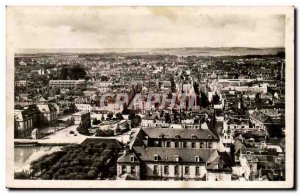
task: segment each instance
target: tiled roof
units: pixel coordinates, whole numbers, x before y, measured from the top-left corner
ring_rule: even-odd
[[[132,151],[129,151],[123,155],[119,158],[117,162],[124,163],[130,163],[128,162],[133,163],[140,163],[139,159],[136,154],[136,153]],[[131,157],[134,157],[134,162],[131,161]]]
[[[174,138],[178,136],[181,139],[190,139],[192,138],[192,134],[197,139],[219,139],[219,137],[211,131],[207,129],[183,129],[165,128],[145,128],[143,130],[149,138],[160,138],[162,134],[166,135],[163,137],[168,138]]]
[[[254,114],[251,115],[254,119],[258,120],[263,123],[271,123],[272,121],[270,117],[262,113],[256,111],[252,113]]]
[[[200,161],[207,162],[213,152],[217,152],[217,150],[213,149],[202,149],[182,148],[173,148],[153,147],[146,147],[148,148],[140,147],[135,147],[133,148],[138,157],[143,161],[154,161],[154,155],[156,155],[159,157],[159,161],[170,162],[176,162],[175,157],[178,156],[179,158],[179,162],[195,162],[195,156],[199,156],[200,160]]]

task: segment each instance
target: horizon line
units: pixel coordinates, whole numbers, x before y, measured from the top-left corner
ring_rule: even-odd
[[[226,47],[228,46],[222,47],[214,47],[204,46],[200,47],[151,47],[147,48],[147,47],[136,48],[132,47],[124,48],[81,48],[22,48],[16,49],[15,54],[28,54],[22,52],[37,52],[50,53],[54,51],[67,52],[78,52],[80,49],[81,51],[88,50],[86,51],[93,50],[102,51],[107,52],[107,50],[111,50],[130,49],[142,49],[146,50],[157,49],[201,49],[220,49],[225,48],[223,49],[230,48],[237,48],[256,49],[284,49],[286,48],[281,46],[275,47],[254,47],[238,46]],[[131,51],[126,51],[129,52]],[[34,53],[29,53],[32,54]]]

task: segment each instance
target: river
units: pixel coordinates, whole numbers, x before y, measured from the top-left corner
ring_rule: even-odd
[[[30,163],[35,160],[46,154],[49,154],[58,151],[63,147],[61,146],[15,146],[14,149],[14,172],[18,172],[25,171],[29,170],[30,166]]]

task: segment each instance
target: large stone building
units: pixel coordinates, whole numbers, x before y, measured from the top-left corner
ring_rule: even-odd
[[[85,84],[85,80],[50,80],[49,83],[49,87],[52,88],[64,88],[68,89],[81,88],[85,87],[86,83]]]
[[[182,129],[160,128],[149,128],[145,129],[140,129],[132,138],[129,146],[118,160],[117,165],[117,173],[119,178],[126,176],[131,176],[132,178],[144,180],[215,180],[231,180],[231,166],[232,164],[228,153],[218,151],[220,145],[219,137],[209,130],[197,129]]]
[[[29,106],[22,109],[15,109],[14,112],[14,127],[15,135],[14,133],[15,138],[22,138],[30,135],[32,130],[37,127],[39,126],[39,111],[36,105],[29,105]]]

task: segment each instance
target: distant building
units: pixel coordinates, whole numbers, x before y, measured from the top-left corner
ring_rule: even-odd
[[[77,110],[80,111],[91,112],[92,110],[92,106],[89,104],[75,104]]]
[[[54,87],[68,89],[81,88],[85,87],[85,80],[50,80],[49,83],[49,87],[54,88]]]
[[[17,80],[19,81],[15,81],[14,84],[16,86],[20,87],[21,86],[26,87],[27,85],[27,81],[25,80]]]
[[[90,112],[85,111],[81,111],[79,112],[78,112],[72,115],[72,116],[74,119],[74,124],[78,125],[82,123],[85,123],[86,121],[90,121]]]
[[[39,109],[40,115],[40,125],[41,127],[52,126],[56,126],[57,124],[57,110],[53,104],[49,104],[44,98],[41,98],[37,104],[37,108]]]
[[[14,124],[15,138],[23,138],[29,136],[30,136],[32,130],[37,127],[39,126],[39,111],[36,105],[29,105],[29,106],[24,108],[21,110],[14,110]]]

